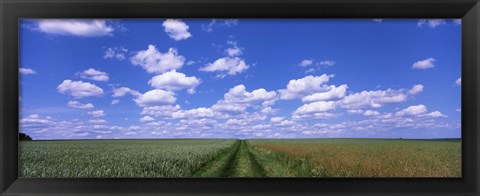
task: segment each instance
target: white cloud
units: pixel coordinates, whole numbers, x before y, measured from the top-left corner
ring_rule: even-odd
[[[313,64],[313,60],[309,59],[306,59],[302,61],[299,65],[299,66],[304,67],[308,66]]]
[[[365,108],[369,107],[378,108],[383,106],[386,104],[394,103],[398,103],[406,101],[409,95],[402,89],[398,90],[386,89],[388,90],[364,91],[358,93],[350,94],[346,96],[342,99],[338,101],[338,105],[344,108],[351,109]]]
[[[339,99],[345,97],[348,86],[344,84],[338,87],[336,87],[333,85],[330,86],[330,90],[326,91],[327,92],[316,93],[303,97],[302,100],[304,102],[326,101],[330,100]]]
[[[425,105],[417,105],[415,106],[410,106],[395,113],[396,116],[413,116],[423,114],[427,112],[427,109]]]
[[[320,65],[327,66],[331,66],[335,65],[335,61],[331,60],[325,60],[318,63]]]
[[[261,110],[262,113],[267,114],[273,114],[277,111],[276,110],[269,106],[264,108]]]
[[[145,123],[143,122],[148,122],[156,120],[152,117],[148,116],[143,116],[145,117],[140,118],[140,122]]]
[[[367,110],[362,114],[365,116],[376,116],[381,114],[377,111],[371,110]]]
[[[383,19],[373,19],[373,21],[379,23],[383,22]]]
[[[244,104],[234,103],[228,103],[222,100],[218,102],[211,107],[214,111],[224,112],[231,113],[242,113],[246,111],[248,105]]]
[[[270,122],[274,123],[278,123],[282,121],[283,119],[284,121],[284,117],[272,117],[270,120]]]
[[[141,94],[135,99],[134,100],[138,106],[142,107],[160,105],[164,105],[171,104],[175,103],[176,100],[174,92],[157,89],[146,92],[147,93]]]
[[[189,26],[187,25],[182,21],[178,19],[166,19],[162,25],[163,26],[165,31],[168,35],[171,38],[177,41],[185,39],[187,39],[190,37],[192,37],[192,35],[188,32]]]
[[[52,123],[52,120],[48,118],[42,118],[37,114],[33,114],[31,115],[27,115],[29,116],[20,119],[20,123],[24,124],[29,123],[35,123],[44,124],[48,124]]]
[[[248,92],[246,91],[246,87],[242,84],[234,87],[229,90],[224,96],[224,101],[228,103],[244,103],[261,102],[270,101],[275,99],[277,94],[275,91],[266,91],[266,90],[262,88],[251,91],[253,92]]]
[[[237,25],[239,21],[238,19],[212,19],[210,23],[207,25],[203,25],[201,26],[204,31],[208,32],[212,32],[215,25],[218,24],[222,25],[223,26],[231,27]]]
[[[436,28],[436,27],[441,25],[446,24],[446,20],[444,19],[420,19],[417,24],[418,27],[423,27],[423,25],[427,25],[431,28]]]
[[[432,64],[436,61],[434,58],[429,58],[415,62],[412,66],[413,69],[427,69],[432,68],[436,65]]]
[[[243,52],[242,48],[238,47],[236,42],[232,41],[229,41],[226,43],[232,46],[228,48],[225,50],[227,52],[228,56],[232,57],[239,56],[243,54]]]
[[[19,73],[22,74],[26,75],[31,74],[37,74],[35,70],[27,68],[19,68]]]
[[[442,117],[447,117],[447,116],[438,111],[436,111],[426,114],[426,116],[435,118]]]
[[[461,112],[461,108],[459,108],[455,110],[458,112]]]
[[[180,110],[180,106],[178,104],[174,106],[172,105],[166,105],[154,106],[144,107],[141,113],[141,114],[146,115],[152,115],[156,117],[160,117],[162,116],[167,117],[171,117],[173,112]]]
[[[89,112],[87,113],[93,117],[101,117],[106,115],[104,111],[102,110],[94,110],[96,111]]]
[[[461,19],[453,19],[453,22],[458,25],[461,25],[462,23]]]
[[[76,98],[80,98],[92,96],[98,96],[103,94],[103,89],[93,84],[86,82],[80,81],[64,80],[57,88],[59,92],[64,93],[68,93],[72,96]]]
[[[133,96],[138,96],[142,94],[137,91],[133,90],[127,87],[123,87],[119,88],[113,89],[113,93],[112,97],[122,97],[127,94],[127,93],[132,95]]]
[[[427,113],[428,111],[426,106],[421,104],[421,105],[410,106],[395,113],[395,116],[407,116],[426,117],[436,118],[443,117],[447,117],[447,116],[438,111]]]
[[[193,76],[188,78],[185,74],[177,72],[173,69],[172,71],[161,74],[154,77],[148,82],[151,86],[157,88],[157,89],[161,89],[173,91],[177,91],[183,89],[189,89],[189,93],[190,92],[194,93],[195,91],[196,86],[198,86],[201,82],[202,81]]]
[[[119,103],[121,101],[117,99],[115,99],[111,101],[111,105],[115,105]]]
[[[108,81],[109,79],[109,77],[107,73],[105,72],[99,71],[92,68],[90,68],[86,70],[80,73],[79,73],[81,78],[86,79],[97,81]]]
[[[347,113],[352,114],[362,114],[365,112],[362,110],[357,109],[353,109],[351,110],[347,110]]]
[[[131,59],[131,63],[135,65],[139,65],[141,66],[150,73],[162,73],[167,71],[179,69],[184,65],[185,61],[185,57],[179,55],[175,48],[171,48],[165,53],[160,53],[154,45],[149,45],[147,50],[138,51]]]
[[[225,57],[218,59],[212,63],[208,64],[204,67],[199,68],[200,71],[209,72],[223,72],[218,75],[217,76],[221,78],[225,77],[227,75],[235,75],[241,73],[245,71],[249,68],[249,65],[242,59],[238,57]]]
[[[461,77],[457,79],[455,83],[457,84],[455,85],[461,86]]]
[[[188,110],[183,110],[177,111],[172,113],[172,117],[175,118],[205,118],[212,117],[216,116],[216,112],[209,108],[200,107],[202,108],[196,108]]]
[[[281,96],[279,97],[282,99],[288,100],[296,98],[305,97],[303,96],[314,94],[312,93],[324,92],[330,90],[329,86],[325,85],[334,75],[328,75],[324,74],[320,76],[312,76],[310,75],[300,79],[294,80],[290,80],[288,84],[286,89],[283,89],[279,90]]]
[[[84,37],[90,37],[111,35],[114,30],[113,26],[109,26],[105,20],[84,20],[62,19],[43,19],[37,21],[37,25],[36,29],[40,31],[48,34],[63,35],[77,36]]]
[[[103,124],[107,122],[108,121],[106,121],[102,119],[93,119],[88,121],[91,123],[96,124]]]
[[[314,119],[328,119],[336,117],[337,115],[332,113],[324,112],[316,112],[316,113],[298,114],[294,113],[292,116],[292,119],[297,120]]]
[[[67,105],[70,107],[82,109],[90,109],[94,108],[94,105],[91,103],[83,104],[77,101],[69,101]]]
[[[415,85],[407,92],[412,95],[417,94],[421,92],[423,92],[424,86],[420,84],[416,84],[418,85]]]
[[[126,53],[129,50],[123,47],[109,47],[105,52],[105,53],[103,57],[105,59],[112,59],[114,58],[121,61],[126,59]]]
[[[316,101],[318,102],[308,103],[310,104],[305,104],[298,108],[294,113],[295,114],[300,115],[304,114],[319,113],[326,112],[335,109],[335,102],[331,101]]]

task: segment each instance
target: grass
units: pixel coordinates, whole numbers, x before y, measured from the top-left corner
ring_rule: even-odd
[[[285,172],[291,176],[322,177],[461,177],[461,144],[460,140],[396,140],[374,139],[303,139],[301,140],[250,140],[250,142],[258,152],[258,156],[262,156],[266,159],[274,160],[284,167]]]
[[[223,140],[208,139],[204,140],[94,140],[72,141],[42,141],[20,142],[20,176],[23,177],[187,177],[200,168],[206,163],[218,155],[228,150],[235,142],[235,140]]]
[[[261,177],[265,176],[276,177],[461,177],[461,140],[418,140],[372,139],[277,139],[267,140],[253,139],[249,140],[195,139],[163,139],[159,140],[90,140],[68,141],[20,141],[20,177]]]

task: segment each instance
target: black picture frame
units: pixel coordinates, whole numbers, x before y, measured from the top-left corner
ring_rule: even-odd
[[[480,37],[480,5],[479,0],[255,0],[114,0],[0,0],[0,37],[1,41],[0,94],[0,195],[156,195],[473,195],[480,195],[479,182],[479,146],[480,142],[479,127],[479,115]],[[462,18],[462,135],[462,178],[233,178],[229,179],[219,178],[70,178],[18,178],[18,124],[19,120],[18,77],[18,40],[19,22],[20,18]]]

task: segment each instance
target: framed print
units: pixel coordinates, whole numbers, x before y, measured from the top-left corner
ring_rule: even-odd
[[[1,52],[0,115],[1,195],[93,195],[100,194],[133,195],[157,194],[214,195],[342,195],[346,194],[435,195],[479,195],[478,115],[479,33],[479,1],[321,1],[191,1],[1,1]]]

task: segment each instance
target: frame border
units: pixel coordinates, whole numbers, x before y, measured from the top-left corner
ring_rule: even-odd
[[[480,65],[480,0],[296,0],[156,0],[62,0],[0,0],[0,64],[0,195],[96,195],[100,194],[127,195],[173,195],[319,195],[446,195],[480,195],[479,155],[480,137],[479,131],[480,95],[479,87]],[[462,178],[283,178],[95,178],[18,178],[18,104],[18,35],[19,27],[18,20],[22,18],[462,18]]]

